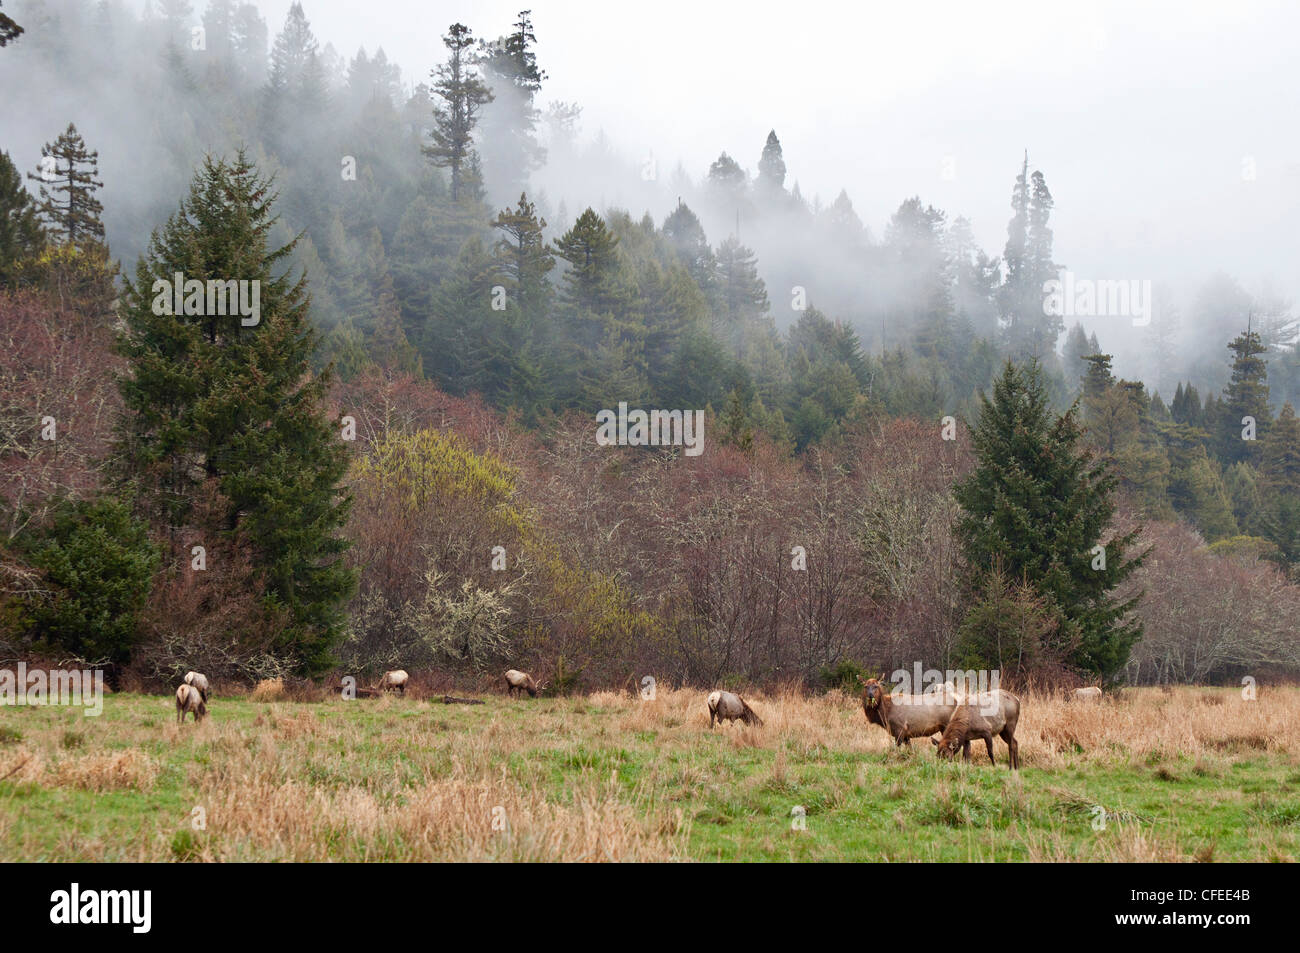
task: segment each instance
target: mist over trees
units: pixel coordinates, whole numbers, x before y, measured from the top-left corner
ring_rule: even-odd
[[[1088,327],[1045,304],[1047,286],[1060,278],[1049,173],[1009,146],[1007,240],[997,255],[979,246],[968,218],[907,195],[875,236],[843,189],[830,204],[803,195],[775,128],[753,143],[719,143],[719,158],[697,172],[622,157],[605,138],[582,139],[580,104],[547,101],[545,26],[525,10],[494,39],[491,24],[448,24],[434,63],[406,65],[429,80],[409,87],[382,49],[339,52],[296,1],[279,25],[239,0],[132,7],[120,0],[10,3],[22,35],[0,22],[0,82],[41,90],[40,108],[0,106],[0,307],[5,311],[3,569],[7,643],[55,647],[161,674],[198,655],[239,677],[416,663],[470,674],[507,659],[561,660],[573,679],[608,685],[649,666],[687,681],[820,679],[845,662],[995,665],[1015,675],[1225,679],[1251,666],[1294,667],[1295,637],[1254,634],[1208,669],[1172,661],[1182,642],[1142,596],[1166,574],[1161,540],[1214,592],[1215,559],[1232,566],[1233,586],[1292,599],[1300,570],[1300,354],[1291,304],[1214,274],[1181,310],[1164,298],[1149,316],[1143,381],[1117,378],[1105,319]],[[709,452],[702,458],[593,445],[590,415],[620,405],[705,410]],[[262,323],[159,312],[154,286],[181,271],[187,279],[260,281]],[[119,622],[92,623],[76,573],[95,573]],[[70,415],[78,453],[58,459],[36,423]],[[206,545],[213,570],[189,571],[193,545]],[[91,568],[92,537],[116,555]],[[65,634],[78,623],[93,633],[79,649]],[[339,438],[342,417],[357,421],[356,441]],[[37,355],[44,382],[15,362]],[[806,570],[791,566],[796,543],[809,553]]]

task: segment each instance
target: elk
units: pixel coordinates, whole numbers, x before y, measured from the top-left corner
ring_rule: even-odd
[[[763,726],[763,722],[741,696],[730,692],[714,691],[708,696],[707,701],[710,717],[710,730],[714,727],[714,722],[721,723],[725,720],[729,722],[740,719],[747,725]]]
[[[1077,700],[1090,701],[1100,701],[1102,697],[1102,688],[1095,686],[1079,688],[1074,690],[1074,698]]]
[[[380,681],[380,687],[381,691],[398,690],[403,696],[409,678],[408,673],[404,670],[400,670],[386,671]]]
[[[177,724],[183,723],[186,713],[193,713],[195,722],[200,721],[207,713],[206,706],[200,689],[188,684],[183,684],[176,689]]]
[[[538,682],[530,675],[518,670],[512,669],[505,671],[504,676],[508,694],[513,696],[520,691],[526,691],[530,697],[535,697],[544,690],[544,685]]]
[[[184,683],[198,689],[204,702],[207,701],[210,689],[209,682],[205,675],[194,671],[188,671],[183,678]]]
[[[869,723],[881,725],[894,740],[897,746],[910,745],[910,739],[938,734],[944,730],[957,705],[956,695],[945,691],[931,693],[927,695],[891,694],[877,677],[865,680],[862,700],[864,713]]]
[[[1008,745],[1011,770],[1019,770],[1018,744],[1014,736],[1020,712],[1020,699],[1010,692],[996,688],[991,691],[968,696],[966,702],[957,706],[945,729],[941,739],[933,742],[939,747],[938,755],[950,757],[961,747],[964,761],[970,761],[970,743],[973,738],[984,738],[991,763],[996,764],[991,740],[993,735],[999,736]]]

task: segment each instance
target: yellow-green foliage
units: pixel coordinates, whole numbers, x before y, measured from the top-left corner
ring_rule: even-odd
[[[401,502],[413,513],[459,501],[477,504],[483,508],[493,530],[525,535],[532,524],[532,517],[517,504],[515,498],[518,475],[517,470],[491,453],[476,453],[465,438],[451,431],[423,430],[413,433],[389,433],[378,442],[370,454],[359,460],[356,473],[358,481],[368,482],[385,500]]]

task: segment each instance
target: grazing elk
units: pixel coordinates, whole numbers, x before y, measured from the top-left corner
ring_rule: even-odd
[[[747,725],[763,726],[763,722],[741,696],[730,692],[714,691],[708,696],[707,701],[710,717],[710,730],[714,727],[714,722],[721,723],[725,720],[729,722],[740,719]]]
[[[876,677],[865,680],[862,700],[864,713],[869,723],[881,725],[894,740],[897,746],[910,745],[910,739],[935,735],[943,731],[957,705],[956,695],[947,691],[935,692],[926,695],[892,694]]]
[[[939,747],[938,755],[951,758],[960,746],[965,761],[970,761],[970,745],[973,738],[984,738],[991,764],[997,764],[993,754],[992,737],[997,734],[1008,745],[1011,770],[1018,770],[1018,744],[1014,736],[1020,712],[1020,699],[1010,692],[997,689],[991,691],[968,696],[967,702],[956,707],[940,740],[932,742]]]
[[[405,690],[409,677],[408,673],[404,670],[400,670],[386,671],[380,681],[380,687],[381,691],[390,691],[395,690],[404,695]]]
[[[210,688],[209,682],[205,675],[194,671],[188,671],[183,678],[184,683],[198,689],[205,703],[208,699]]]
[[[193,713],[195,723],[199,721],[207,714],[206,705],[200,690],[190,684],[183,684],[176,689],[177,724],[183,723],[186,713]]]
[[[520,691],[526,691],[530,697],[536,697],[546,686],[537,682],[531,675],[512,668],[504,673],[504,677],[509,695],[513,696]]]
[[[1102,697],[1102,688],[1095,686],[1079,688],[1074,690],[1074,697],[1076,700],[1089,701],[1100,701]]]

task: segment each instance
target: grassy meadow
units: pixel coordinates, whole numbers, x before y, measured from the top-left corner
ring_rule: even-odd
[[[377,699],[293,701],[274,695],[212,698],[208,720],[177,726],[171,697],[113,693],[97,719],[70,708],[0,708],[0,858],[38,861],[400,861],[451,860],[680,861],[684,860],[1283,861],[1300,857],[1300,689],[1262,687],[1253,702],[1228,689],[1128,690],[1097,705],[1025,695],[1019,729],[1022,772],[1008,772],[1005,744],[995,739],[996,769],[976,741],[971,764],[939,762],[925,740],[895,751],[881,728],[867,725],[857,699],[843,694],[747,696],[766,724],[709,729],[704,692],[661,687],[654,701],[606,691],[583,697],[529,700],[487,694],[484,706],[445,705],[414,693]],[[804,808],[806,829],[799,830],[795,806]]]

